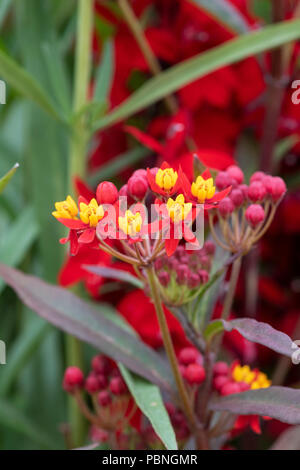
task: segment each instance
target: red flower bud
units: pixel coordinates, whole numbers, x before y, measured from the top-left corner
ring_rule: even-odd
[[[88,393],[92,394],[97,392],[103,388],[107,385],[107,381],[105,376],[98,376],[94,373],[92,372],[87,378],[85,382],[85,388]],[[101,382],[98,377],[102,377]],[[106,385],[102,386],[104,383],[105,381]]]
[[[200,278],[201,283],[204,284],[208,282],[209,278],[209,273],[205,270],[202,269],[198,271],[198,274]]]
[[[184,265],[178,266],[177,267],[177,283],[180,284],[185,284],[187,280],[189,273],[190,272],[188,266]]]
[[[158,275],[158,279],[160,283],[163,287],[167,287],[169,284],[170,280],[170,276],[168,272],[166,271],[161,271]]]
[[[282,178],[278,177],[273,177],[268,187],[269,187],[269,191],[268,191],[272,198],[274,202],[278,201],[285,193],[287,190],[286,185]]]
[[[246,391],[250,389],[250,385],[244,382],[239,382],[240,391],[242,392]]]
[[[181,350],[178,357],[180,363],[186,365],[188,365],[192,363],[196,363],[197,360],[199,356],[199,353],[195,348],[191,347],[186,347]]]
[[[223,386],[229,382],[229,380],[228,376],[223,375],[219,375],[215,377],[213,381],[213,387],[218,391],[220,391],[221,390]]]
[[[184,375],[185,379],[191,384],[195,384],[199,385],[204,382],[206,375],[205,370],[201,365],[194,363],[196,364],[189,364],[186,369]]]
[[[110,182],[103,182],[98,185],[96,193],[96,196],[98,204],[113,204],[117,201],[118,197],[118,191],[114,184]]]
[[[92,360],[92,368],[96,373],[106,375],[110,372],[111,368],[111,365],[109,359],[101,355],[97,355],[99,356],[95,356]]]
[[[250,180],[250,184],[251,184],[256,181],[263,181],[266,175],[265,173],[261,171],[259,171],[255,172],[251,177]]]
[[[218,190],[223,190],[230,186],[232,181],[231,182],[231,177],[225,171],[220,171],[216,177],[215,182],[215,183]]]
[[[124,185],[123,185],[119,191],[119,196],[122,197],[127,197],[128,195],[128,185],[126,184]]]
[[[224,396],[233,394],[238,393],[240,393],[241,390],[239,384],[234,382],[227,382],[229,383],[225,383],[220,390],[221,395]]]
[[[244,179],[244,174],[242,170],[237,166],[235,165],[233,165],[228,168],[227,168],[226,172],[235,182],[239,184],[243,183]]]
[[[199,286],[200,282],[200,278],[198,274],[197,273],[193,273],[191,272],[188,277],[188,285],[189,289],[193,289]]]
[[[134,176],[143,177],[147,179],[147,170],[143,169],[139,169],[135,171],[132,176]]]
[[[129,179],[128,184],[128,191],[131,196],[139,200],[143,200],[146,194],[149,187],[147,179],[143,176],[135,175]]]
[[[127,386],[124,381],[121,377],[115,377],[111,379],[109,387],[112,394],[117,395],[122,395],[126,393],[127,391]]]
[[[232,214],[235,209],[234,205],[232,201],[229,197],[225,197],[224,199],[220,201],[218,208],[219,211],[221,216],[224,218],[225,218],[231,214]]]
[[[248,195],[249,199],[254,202],[261,201],[263,201],[267,193],[266,188],[262,181],[255,181],[249,186]]]
[[[248,197],[248,192],[249,188],[248,187],[246,184],[242,184],[238,186],[238,188],[241,192],[242,191],[244,198],[245,199],[249,198]]]
[[[242,190],[238,188],[234,189],[233,189],[230,194],[230,198],[236,208],[240,207],[244,202],[245,199],[244,194]]]
[[[105,391],[101,391],[98,395],[98,404],[102,407],[106,407],[110,405],[112,401],[111,397],[109,393],[110,392]]]
[[[214,366],[213,370],[214,374],[219,375],[223,375],[223,376],[228,374],[229,368],[227,364],[228,363],[222,362],[217,362]]]
[[[63,387],[66,392],[71,393],[78,389],[82,389],[84,384],[84,376],[82,371],[77,367],[75,367],[71,366],[66,369],[64,376],[63,383]]]
[[[204,247],[205,250],[208,255],[214,255],[216,250],[216,248],[215,243],[209,240],[205,242]]]
[[[265,212],[262,206],[261,206],[257,204],[251,204],[247,209],[245,213],[245,217],[249,224],[254,228],[259,224],[264,221],[265,217]]]

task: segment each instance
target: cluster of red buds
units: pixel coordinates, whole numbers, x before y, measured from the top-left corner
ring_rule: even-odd
[[[128,390],[127,386],[115,364],[108,358],[99,354],[92,359],[91,370],[86,377],[78,367],[69,367],[65,372],[63,382],[63,388],[74,397],[81,412],[91,424],[91,437],[98,442],[106,442],[115,447],[120,448],[129,435],[134,439],[139,439],[134,430],[130,424],[130,420],[136,411],[136,407]]]
[[[229,195],[220,201],[217,210],[210,212],[210,226],[212,234],[216,242],[225,249],[233,253],[241,251],[247,253],[251,248],[264,234],[268,229],[274,217],[278,205],[286,192],[286,186],[283,180],[279,177],[273,177],[260,171],[253,174],[248,185],[244,183],[244,175],[241,169],[236,166],[231,166],[225,171],[219,172],[216,178],[216,186],[220,191],[230,185],[232,189]],[[219,221],[221,236],[216,232],[213,222],[216,214]]]
[[[192,347],[188,347],[181,350],[179,354],[178,359],[180,365],[180,369],[181,373],[185,380],[188,385],[192,387],[201,385],[205,381],[206,375],[205,370],[203,366],[203,358],[197,349]]]
[[[271,387],[271,383],[266,374],[257,369],[252,369],[247,365],[241,365],[239,361],[234,361],[230,366],[224,362],[219,362],[215,363],[213,371],[213,389],[218,395],[225,396],[243,392],[250,390],[254,390]],[[260,423],[258,415],[241,415],[236,418],[228,413],[224,412],[220,417],[211,432],[211,436],[215,437],[229,433],[234,436],[249,426],[255,433],[260,433]],[[269,419],[267,416],[263,419]]]
[[[169,257],[165,255],[159,258],[155,262],[155,269],[160,285],[161,292],[163,300],[167,305],[178,306],[188,303],[198,296],[199,291],[209,280],[212,258],[215,252],[215,244],[208,240],[204,245],[202,249],[190,252],[186,250],[180,245],[172,256]]]

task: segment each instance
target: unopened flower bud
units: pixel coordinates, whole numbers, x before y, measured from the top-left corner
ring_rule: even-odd
[[[189,274],[189,270],[188,266],[184,265],[179,265],[177,269],[177,283],[180,284],[185,284],[187,280]]]
[[[108,391],[102,390],[98,395],[98,399],[97,397],[98,403],[101,407],[106,407],[110,405],[112,401],[111,397]]]
[[[228,377],[224,375],[217,375],[213,380],[213,387],[218,391],[220,391],[224,385],[228,383],[229,381]]]
[[[235,207],[230,197],[225,197],[224,199],[220,201],[218,208],[220,215],[224,218],[232,214],[235,209]]]
[[[249,185],[248,196],[249,198],[252,202],[263,201],[267,193],[265,186],[262,181],[255,181]]]
[[[199,286],[200,282],[200,279],[197,273],[190,273],[188,277],[188,285],[189,289],[194,289]]]
[[[103,375],[96,375],[95,373],[91,373],[87,378],[85,382],[85,388],[88,393],[92,394],[97,392],[101,390],[107,386],[108,385],[106,377]]]
[[[242,170],[237,166],[235,165],[233,165],[228,168],[227,167],[226,173],[238,184],[242,184],[244,180],[244,174]]]
[[[216,177],[215,182],[217,189],[220,190],[220,191],[225,189],[231,185],[231,179],[229,175],[224,171],[220,171]]]
[[[248,197],[248,192],[249,188],[246,184],[242,184],[240,185],[239,185],[237,189],[240,189],[238,190],[242,191],[244,198],[245,199],[249,198]]]
[[[261,171],[259,171],[255,172],[251,177],[250,180],[250,184],[251,184],[256,181],[263,181],[263,179],[264,179],[266,175],[265,173]]]
[[[244,194],[242,190],[238,188],[234,189],[233,189],[230,194],[230,198],[236,208],[240,207],[244,202],[245,199]]]
[[[122,395],[126,393],[127,391],[127,386],[124,381],[121,377],[115,377],[111,379],[109,387],[112,394],[117,395]]]
[[[206,376],[205,369],[200,365],[196,363],[194,364],[189,364],[186,368],[184,375],[184,378],[191,384],[195,384],[199,385],[204,382]]]
[[[106,375],[110,372],[111,368],[111,365],[109,360],[107,357],[100,355],[93,357],[92,361],[91,366],[92,364],[92,368],[96,373]]]
[[[98,204],[113,204],[117,201],[118,197],[118,191],[116,187],[113,183],[109,182],[103,182],[98,185],[96,193],[96,196]]]
[[[229,370],[229,367],[227,363],[225,362],[218,362],[214,364],[213,370],[214,374],[219,375],[227,375]]]
[[[134,198],[138,200],[143,200],[146,194],[149,187],[147,179],[144,176],[134,175],[129,179],[128,184],[128,191],[130,195]]]
[[[196,348],[190,347],[186,347],[181,350],[178,357],[180,363],[186,365],[188,365],[192,363],[196,363],[197,359],[198,359],[199,353]]]
[[[221,395],[223,396],[232,395],[230,394],[240,393],[240,387],[238,383],[232,382],[227,382],[229,383],[225,383],[220,390]]]
[[[161,257],[157,259],[156,259],[154,264],[155,268],[155,269],[157,272],[161,270],[162,269],[164,265],[164,261],[166,261]]]
[[[139,169],[135,171],[132,176],[135,176],[147,178],[147,170],[143,169]]]
[[[205,250],[208,255],[214,255],[216,250],[216,248],[215,243],[209,240],[205,242],[204,247]]]
[[[265,217],[265,212],[262,206],[261,206],[257,204],[251,204],[247,209],[245,213],[245,217],[248,223],[254,228],[259,224],[264,221]]]
[[[170,276],[168,272],[166,271],[162,271],[158,274],[158,278],[160,283],[163,287],[167,287],[169,284],[170,280]]]
[[[84,376],[82,371],[77,367],[71,366],[66,369],[64,376],[63,383],[63,387],[65,391],[69,393],[73,393],[77,390],[83,388],[84,382]]]
[[[273,177],[271,183],[270,181],[269,191],[268,191],[272,198],[274,202],[276,202],[285,194],[287,190],[286,185],[282,178],[278,177]]]
[[[209,279],[209,273],[205,270],[202,269],[198,271],[198,275],[200,279],[200,282],[203,284],[207,283]]]

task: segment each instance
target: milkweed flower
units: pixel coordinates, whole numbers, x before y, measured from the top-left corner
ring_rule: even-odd
[[[148,167],[147,171],[147,175],[149,184],[153,192],[157,194],[162,196],[169,197],[173,195],[179,191],[181,184],[181,178],[179,178],[178,172],[171,168],[167,162],[164,162],[158,170],[155,175],[151,171]]]
[[[209,170],[205,170],[202,174],[197,177],[195,181],[191,184],[183,172],[180,173],[182,187],[187,200],[195,204],[204,204],[204,209],[210,209],[218,206],[218,203],[226,197],[231,192],[232,186],[229,186],[225,189],[219,192],[216,192],[216,188],[213,179]]]

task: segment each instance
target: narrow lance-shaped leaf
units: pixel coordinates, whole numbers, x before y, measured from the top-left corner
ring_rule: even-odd
[[[138,288],[142,289],[144,286],[143,282],[136,277],[132,275],[126,271],[120,269],[108,268],[103,266],[83,265],[84,269],[92,273],[102,277],[121,281],[126,282],[133,285]]]
[[[246,58],[277,47],[283,44],[294,40],[300,37],[300,20],[294,20],[292,21],[286,21],[279,24],[268,26],[261,30],[248,33],[235,39],[231,40],[204,53],[199,54],[169,69],[158,76],[151,79],[123,103],[113,111],[106,116],[95,123],[94,128],[96,130],[105,128],[138,112],[195,80],[200,78],[226,65],[234,63]]]
[[[107,40],[104,45],[100,64],[97,70],[94,97],[94,101],[101,103],[108,103],[110,90],[111,88],[114,71],[114,52],[113,45],[112,41]]]
[[[47,95],[43,89],[27,71],[21,67],[1,49],[0,51],[0,62],[1,78],[5,80],[12,88],[25,97],[33,101],[41,107],[53,117],[60,120],[61,119]]]
[[[173,383],[171,372],[160,356],[125,329],[119,327],[105,315],[99,314],[99,308],[105,309],[105,306],[95,308],[89,303],[84,301],[65,289],[48,284],[33,276],[26,275],[19,271],[0,264],[0,276],[14,289],[25,304],[39,315],[60,329],[90,344],[115,360],[121,362],[130,369],[166,390],[171,391]]]
[[[177,446],[175,434],[171,424],[170,419],[163,402],[160,391],[157,386],[150,383],[144,379],[134,374],[133,374],[120,364],[119,367],[123,377],[129,389],[135,400],[137,405],[143,413],[150,421],[155,431],[162,441],[168,450],[177,450]]]
[[[223,24],[227,29],[236,34],[241,34],[246,33],[250,29],[248,24],[245,18],[237,8],[231,3],[227,0],[192,0],[192,3],[195,3],[207,13],[219,22]]]
[[[15,173],[18,168],[19,168],[19,164],[17,163],[16,163],[13,168],[6,173],[1,179],[0,177],[0,195],[5,188]]]
[[[209,405],[209,409],[217,411],[228,411],[234,414],[243,415],[254,415],[267,416],[289,424],[300,424],[300,390],[283,387],[273,386],[268,388],[249,391],[237,394],[233,394],[228,396],[212,400]]]
[[[242,336],[250,341],[263,345],[276,352],[291,358],[298,354],[300,358],[300,350],[288,335],[275,329],[267,323],[259,322],[253,319],[247,318],[235,319],[237,320],[227,321],[221,320],[223,324],[225,331],[237,330]]]

